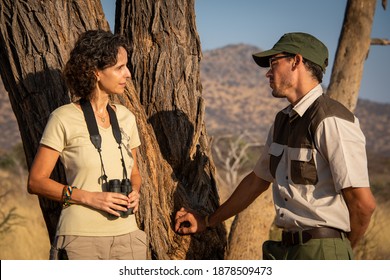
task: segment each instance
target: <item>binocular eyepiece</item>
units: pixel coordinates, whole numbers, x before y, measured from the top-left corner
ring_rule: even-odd
[[[132,188],[131,183],[129,179],[123,179],[121,180],[117,179],[113,179],[108,181],[108,191],[111,192],[120,193],[126,196],[127,196],[132,192]],[[126,217],[133,214],[133,208],[128,208],[127,211],[121,211],[117,210],[116,212],[120,214],[122,218],[123,217]]]

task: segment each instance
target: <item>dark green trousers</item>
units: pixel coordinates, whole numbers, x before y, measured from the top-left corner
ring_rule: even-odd
[[[262,247],[263,251],[263,259],[266,260],[349,260],[353,259],[353,252],[349,240],[345,237],[343,238],[334,238],[312,239],[305,243],[289,246],[283,245],[281,241],[271,241],[271,240],[264,242]]]

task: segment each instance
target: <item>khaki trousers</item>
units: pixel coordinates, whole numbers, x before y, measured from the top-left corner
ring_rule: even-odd
[[[57,250],[65,249],[68,260],[142,260],[146,259],[146,252],[147,248],[146,241],[146,233],[140,230],[138,230],[124,235],[114,236],[74,236],[72,235],[58,236],[56,243],[52,249],[50,259],[56,259]]]

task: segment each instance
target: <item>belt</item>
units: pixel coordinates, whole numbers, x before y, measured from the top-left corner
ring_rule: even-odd
[[[305,243],[312,239],[333,238],[344,238],[345,236],[343,231],[337,229],[326,227],[322,227],[318,228],[314,228],[312,229],[295,232],[291,232],[283,231],[282,234],[282,244],[287,246],[291,246]]]

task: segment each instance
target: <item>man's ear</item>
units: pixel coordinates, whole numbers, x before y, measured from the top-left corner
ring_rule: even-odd
[[[294,60],[293,67],[295,67],[299,65],[299,64],[303,62],[303,58],[300,54],[296,54],[298,55],[295,55]]]

